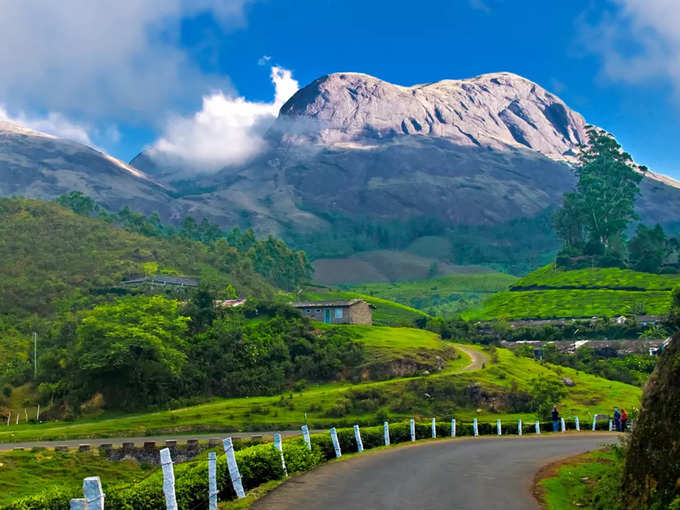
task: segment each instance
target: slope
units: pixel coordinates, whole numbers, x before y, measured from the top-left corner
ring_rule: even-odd
[[[674,274],[664,275],[643,273],[615,268],[594,268],[566,271],[556,269],[551,265],[542,268],[516,281],[508,291],[498,293],[488,298],[479,306],[463,313],[461,317],[471,320],[580,318],[596,316],[611,317],[622,315],[663,315],[667,313],[671,300],[671,290],[680,283],[680,275]]]

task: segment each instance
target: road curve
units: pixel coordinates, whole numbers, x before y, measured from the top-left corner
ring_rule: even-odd
[[[259,510],[351,510],[355,509],[376,510],[420,509],[437,510],[537,510],[539,507],[531,492],[534,475],[542,466],[563,458],[599,448],[603,443],[616,441],[616,434],[571,433],[564,435],[545,435],[541,437],[511,438],[484,438],[438,441],[361,454],[345,461],[330,463],[291,479],[258,501],[252,508]]]
[[[460,371],[463,372],[478,370],[482,369],[483,365],[489,362],[489,357],[485,354],[475,349],[465,347],[459,344],[455,344],[455,348],[463,352],[469,356],[472,362]]]

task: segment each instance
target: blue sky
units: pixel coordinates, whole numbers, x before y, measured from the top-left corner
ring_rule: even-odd
[[[145,146],[155,143],[203,108],[202,99],[216,93],[227,98],[243,97],[261,107],[274,103],[274,90],[270,76],[272,64],[290,71],[287,84],[295,80],[302,86],[324,74],[341,71],[365,72],[394,83],[408,85],[450,78],[464,78],[487,72],[511,71],[535,81],[558,95],[590,122],[610,130],[636,159],[656,171],[680,178],[680,115],[680,16],[673,8],[674,0],[610,0],[574,2],[548,2],[532,0],[461,0],[409,2],[397,0],[251,0],[122,0],[111,7],[83,0],[65,0],[39,12],[37,0],[8,0],[10,8],[0,13],[0,31],[17,44],[0,52],[0,113],[47,130],[89,141],[127,162]],[[62,22],[69,37],[50,31],[49,26]]]

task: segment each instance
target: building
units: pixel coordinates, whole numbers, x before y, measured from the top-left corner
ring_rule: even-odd
[[[164,275],[157,275],[149,277],[149,276],[137,279],[129,280],[123,282],[123,285],[129,286],[136,285],[147,285],[165,287],[199,287],[199,282],[197,279],[184,277],[179,277]]]
[[[314,320],[331,324],[366,324],[371,325],[373,321],[372,314],[375,307],[363,300],[359,299],[352,299],[350,300],[308,302],[302,302],[290,303],[294,308],[298,309],[303,316]]]

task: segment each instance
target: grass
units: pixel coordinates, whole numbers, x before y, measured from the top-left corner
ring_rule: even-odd
[[[318,290],[306,292],[296,299],[301,300],[334,300],[338,299],[342,300],[355,298],[362,299],[376,307],[373,314],[373,321],[375,326],[412,326],[415,320],[421,319],[430,317],[425,312],[388,300],[355,292],[331,290]]]
[[[381,422],[377,414],[382,410],[387,412],[392,420],[406,419],[412,416],[439,416],[443,419],[453,416],[462,421],[471,421],[473,417],[491,421],[499,418],[503,420],[535,419],[532,413],[497,412],[487,406],[478,413],[472,404],[457,406],[448,401],[445,392],[454,390],[462,394],[469,386],[477,384],[489,391],[517,390],[530,392],[533,378],[571,378],[574,383],[560,404],[563,416],[579,415],[583,423],[592,418],[593,413],[606,412],[614,406],[633,408],[638,406],[641,390],[636,387],[604,379],[567,368],[538,363],[527,358],[518,357],[506,349],[497,349],[497,363],[489,363],[483,370],[463,371],[464,356],[455,361],[455,365],[433,375],[357,384],[341,382],[311,387],[301,392],[282,395],[218,400],[200,405],[168,411],[119,416],[103,415],[95,419],[67,423],[61,422],[5,427],[0,428],[0,442],[81,438],[137,436],[184,433],[269,430],[297,428],[307,418],[310,426],[321,428],[353,424],[372,425]],[[351,409],[339,418],[329,416],[329,410],[351,397],[357,391],[371,395],[370,399],[359,402],[364,406]],[[434,395],[442,394],[441,398],[423,399],[423,393],[428,390]],[[468,349],[482,350],[474,346],[464,346]],[[398,409],[390,407],[391,403],[397,405]]]
[[[372,283],[347,286],[351,290],[366,295],[373,296],[397,302],[410,307],[424,311],[431,315],[452,315],[478,303],[484,298],[492,294],[506,289],[518,279],[514,276],[492,271],[485,272],[452,274],[436,278],[414,281],[386,283]]]
[[[671,291],[680,281],[680,274],[664,275],[644,273],[615,268],[595,268],[570,271],[557,270],[550,266],[546,266],[516,281],[509,290],[492,295],[480,305],[462,313],[461,317],[468,320],[580,318],[595,316],[608,317],[623,315],[663,315],[667,313],[671,300]]]
[[[82,479],[95,473],[102,478],[105,492],[107,485],[118,485],[124,483],[136,483],[156,468],[152,465],[140,464],[135,459],[128,459],[121,461],[110,461],[94,453],[59,452],[48,450],[39,451],[12,451],[0,454],[0,505],[7,504],[21,497],[28,496],[53,488],[79,488],[82,484]]]
[[[590,452],[571,459],[559,466],[555,476],[550,476],[539,481],[538,486],[543,501],[548,510],[586,510],[591,509],[592,491],[594,484],[606,473],[612,469],[613,463],[617,460],[613,451],[604,451]]]
[[[555,269],[551,264],[535,271],[513,283],[512,288],[526,288],[534,286],[553,288],[568,287],[607,289],[629,289],[633,288],[647,290],[672,290],[675,286],[680,285],[680,274],[655,274],[638,272],[626,269],[612,268],[598,268],[574,270],[567,271]]]

